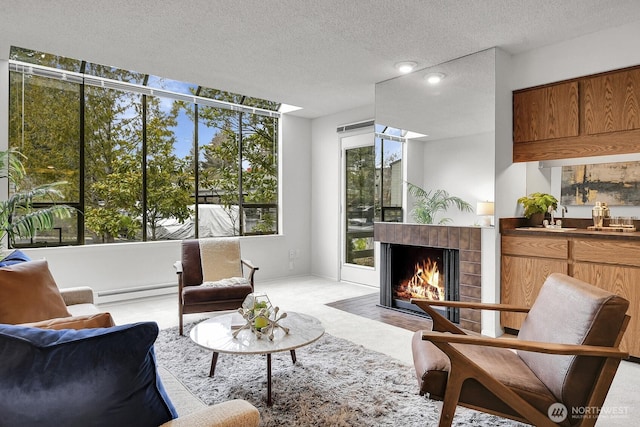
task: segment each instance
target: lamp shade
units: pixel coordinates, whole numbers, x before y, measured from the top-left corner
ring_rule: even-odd
[[[479,202],[477,203],[476,214],[480,216],[491,215],[495,214],[494,213],[494,203],[492,202]]]

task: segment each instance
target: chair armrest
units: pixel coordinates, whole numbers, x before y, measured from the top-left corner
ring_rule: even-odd
[[[259,268],[255,266],[251,263],[251,261],[245,259],[241,259],[241,265],[244,267],[246,266],[249,270],[249,271],[246,278],[250,284],[253,289],[254,286],[254,277],[255,271],[259,270]],[[244,268],[243,269],[244,272]]]
[[[181,261],[176,261],[173,265],[173,266],[175,269],[177,274],[181,274],[183,272],[183,268],[182,263]]]
[[[485,310],[516,312],[528,313],[530,309],[527,307],[506,304],[465,302],[459,301],[438,301],[422,298],[413,298],[409,301],[421,307],[425,304],[432,306],[440,306],[458,308],[480,309]]]
[[[253,405],[244,400],[238,399],[219,403],[208,407],[190,414],[164,423],[159,427],[258,427],[260,418],[259,411]]]
[[[254,266],[250,260],[242,259],[241,258],[241,263],[252,271],[259,270],[259,267]]]
[[[422,339],[433,342],[467,344],[504,348],[550,354],[605,357],[624,358],[628,357],[628,353],[621,351],[617,348],[613,347],[553,343],[504,338],[494,338],[482,336],[477,336],[441,333],[428,331],[422,331]]]
[[[60,292],[64,301],[67,306],[71,305],[82,304],[94,304],[94,296],[92,288],[85,286],[80,286],[76,287],[60,289]]]

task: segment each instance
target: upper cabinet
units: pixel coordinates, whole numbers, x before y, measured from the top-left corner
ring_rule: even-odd
[[[583,80],[584,104],[584,129],[586,134],[595,134],[640,129],[640,68],[630,70],[605,74]]]
[[[579,128],[578,114],[579,110],[578,101],[578,82],[570,82],[515,92],[513,96],[514,122],[513,127],[513,141],[516,143],[574,136],[578,136]]]
[[[640,66],[512,92],[513,93],[513,161],[518,162],[546,160],[633,153],[640,152]]]

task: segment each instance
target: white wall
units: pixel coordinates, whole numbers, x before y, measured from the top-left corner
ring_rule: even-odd
[[[511,57],[500,49],[496,49],[495,120],[495,219],[516,216],[517,206],[516,200],[525,192],[526,184],[526,164],[513,163],[512,126],[512,96],[510,79],[512,75],[511,66]],[[501,293],[500,280],[500,236],[497,228],[493,235],[493,246],[489,241],[490,235],[483,233],[482,273],[482,302],[495,303],[500,302]],[[482,311],[482,333],[491,336],[499,336],[502,332],[499,312]]]
[[[450,195],[459,197],[472,205],[473,212],[461,212],[453,205],[448,211],[437,214],[436,222],[442,217],[451,218],[449,225],[469,226],[479,223],[480,219],[475,213],[476,203],[480,201],[494,201],[494,146],[495,136],[493,132],[427,142],[424,143],[424,155],[421,167],[423,171],[422,183],[414,183],[420,185],[427,191],[442,189],[447,191]]]
[[[640,64],[640,50],[637,45],[640,38],[640,21],[627,25],[591,34],[517,55],[511,57],[511,90],[535,86]],[[526,194],[537,191],[549,192],[559,199],[560,193],[560,166],[549,168],[539,168],[538,162],[528,162],[527,167],[527,177]],[[587,218],[591,217],[591,206],[571,207],[568,216]],[[618,207],[614,215],[640,215],[640,207]],[[616,161],[636,160],[630,156],[620,156]],[[597,158],[591,160],[597,163]]]
[[[339,279],[340,255],[340,200],[341,190],[340,186],[341,162],[340,137],[336,130],[337,126],[374,119],[374,106],[372,105],[312,120],[311,177],[311,240],[312,244],[311,253],[311,274],[335,280]]]

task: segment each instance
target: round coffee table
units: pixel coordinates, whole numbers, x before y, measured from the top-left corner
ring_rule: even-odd
[[[293,363],[296,363],[295,349],[309,344],[319,339],[324,333],[324,328],[319,320],[309,315],[293,312],[287,312],[287,317],[279,321],[281,325],[290,329],[288,334],[279,328],[274,331],[274,340],[264,336],[259,338],[248,329],[240,331],[235,339],[233,335],[232,323],[237,321],[239,313],[229,313],[206,320],[194,326],[190,332],[190,338],[199,346],[213,351],[211,366],[209,377],[213,377],[219,353],[238,354],[267,354],[267,405],[272,406],[271,389],[271,353],[290,351]]]

